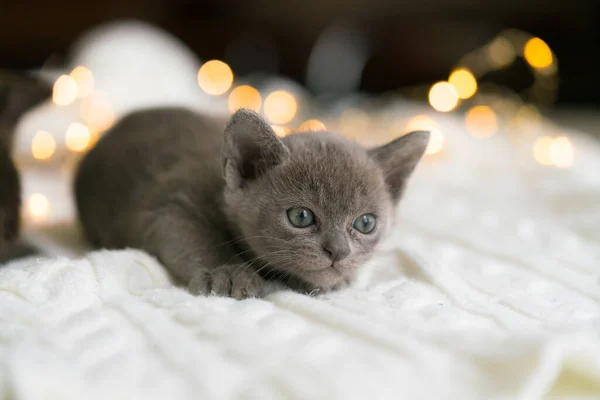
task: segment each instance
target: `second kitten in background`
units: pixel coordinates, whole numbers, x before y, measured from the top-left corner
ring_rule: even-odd
[[[260,295],[265,280],[278,280],[299,291],[328,290],[340,288],[353,281],[361,264],[371,257],[377,244],[388,232],[394,220],[396,206],[411,174],[424,153],[429,137],[428,132],[415,132],[375,149],[367,150],[355,143],[326,132],[293,134],[280,139],[260,116],[248,110],[240,110],[233,115],[227,125],[184,109],[162,108],[135,112],[124,118],[104,136],[83,160],[77,172],[75,190],[78,212],[89,239],[100,248],[140,248],[154,255],[195,294],[214,294],[242,298]]]
[[[12,157],[12,149],[15,128],[21,117],[32,108],[50,97],[52,88],[50,84],[35,76],[18,72],[0,71],[0,264],[20,256],[28,254],[32,251],[25,246],[14,243],[18,237],[20,228],[20,217],[21,195],[20,175]]]

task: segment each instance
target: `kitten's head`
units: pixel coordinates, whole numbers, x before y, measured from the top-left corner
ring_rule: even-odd
[[[350,281],[355,277],[358,267],[371,256],[376,245],[389,230],[394,216],[394,210],[409,177],[424,153],[429,137],[428,132],[413,132],[378,148],[367,150],[354,143],[332,134],[323,132],[294,134],[280,139],[263,119],[249,110],[241,110],[233,115],[227,126],[224,138],[223,161],[226,184],[225,199],[230,220],[237,226],[246,243],[273,277],[288,277],[300,287],[329,289]]]

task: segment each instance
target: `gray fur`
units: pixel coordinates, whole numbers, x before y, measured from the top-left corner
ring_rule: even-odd
[[[428,133],[412,133],[385,146],[368,151],[356,144],[329,133],[299,133],[280,139],[256,113],[246,110],[237,111],[226,124],[184,109],[164,108],[136,112],[126,117],[107,133],[81,163],[76,177],[75,192],[80,217],[88,236],[96,246],[111,248],[141,248],[158,257],[176,278],[186,283],[194,294],[214,293],[239,298],[259,296],[265,279],[276,279],[299,291],[328,290],[342,287],[353,280],[360,265],[371,256],[376,245],[391,227],[395,207],[408,178],[423,154],[428,141]],[[316,224],[307,228],[296,228],[287,221],[286,210],[292,207],[309,207],[316,216]],[[364,236],[352,228],[354,219],[367,212],[377,215],[377,225],[373,233]]]

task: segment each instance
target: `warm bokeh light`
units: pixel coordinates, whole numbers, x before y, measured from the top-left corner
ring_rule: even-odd
[[[550,148],[555,140],[549,136],[542,136],[537,139],[534,143],[533,148],[533,155],[535,160],[540,164],[546,166],[552,165],[553,163],[550,157]]]
[[[551,51],[548,45],[544,41],[539,38],[533,38],[528,40],[525,46],[524,51],[524,56],[526,60],[532,67],[540,69],[546,68],[550,66],[553,62],[553,56]]]
[[[426,155],[430,155],[435,154],[441,151],[443,147],[444,142],[444,138],[442,134],[439,130],[430,130],[430,139],[429,143],[425,152]]]
[[[81,101],[80,110],[80,116],[87,125],[90,131],[95,133],[104,131],[112,126],[115,121],[115,114],[105,94],[96,90],[92,95],[87,97]]]
[[[45,160],[50,158],[54,153],[56,149],[56,142],[52,134],[48,132],[44,131],[38,131],[33,138],[32,142],[31,147],[32,154],[35,159],[41,160]]]
[[[95,83],[92,71],[87,68],[82,66],[78,66],[71,72],[69,76],[75,81],[78,90],[77,97],[81,98],[89,96],[94,90]]]
[[[284,137],[288,135],[291,131],[290,129],[284,126],[275,125],[271,125],[271,127],[276,134],[280,137]]]
[[[243,85],[235,88],[229,95],[228,104],[230,112],[233,113],[238,110],[242,108],[249,109],[259,113],[262,103],[262,99],[259,91],[251,86],[247,85]]]
[[[482,106],[474,106],[465,114],[465,121],[466,129],[473,135],[477,137],[484,138],[490,137],[496,133],[498,129],[498,122],[496,114],[489,106]]]
[[[58,105],[63,106],[69,105],[75,101],[78,95],[78,88],[77,84],[73,78],[67,75],[61,75],[56,81],[53,87],[53,95],[52,93],[53,102]]]
[[[406,124],[403,130],[404,134],[415,131],[430,131],[430,140],[427,148],[425,154],[430,155],[435,154],[441,151],[444,143],[444,138],[436,122],[430,117],[426,115],[417,115],[409,120]]]
[[[47,198],[43,194],[35,193],[29,198],[28,203],[29,212],[32,216],[36,218],[40,218],[45,216],[49,213],[50,204]]]
[[[549,147],[549,158],[552,163],[556,166],[562,168],[566,168],[570,167],[573,163],[574,156],[573,151],[573,146],[569,138],[563,136],[557,138],[553,141]]]
[[[293,95],[288,92],[281,90],[270,93],[266,98],[264,105],[264,112],[267,118],[274,124],[285,124],[291,121],[295,116],[297,109],[297,102]]]
[[[84,125],[80,123],[71,123],[66,131],[65,142],[68,149],[72,151],[79,152],[86,150],[90,145],[92,141],[92,138],[88,128]]]
[[[217,60],[211,60],[202,65],[197,76],[199,86],[204,92],[210,95],[220,95],[228,91],[233,83],[234,76],[230,67],[224,62]]]
[[[453,85],[457,92],[460,99],[467,99],[471,97],[476,93],[477,89],[477,82],[475,77],[471,71],[465,68],[459,68],[452,72],[449,77],[448,82]]]
[[[489,45],[487,53],[488,58],[490,62],[493,66],[497,68],[501,68],[505,67],[509,65],[515,60],[516,56],[516,52],[512,44],[507,38],[503,37],[498,37]]]
[[[327,129],[324,123],[319,120],[313,119],[312,120],[308,120],[302,123],[297,130],[301,132],[304,131],[304,132],[309,131],[326,131]]]
[[[440,112],[448,112],[453,110],[457,106],[459,101],[459,97],[457,92],[454,86],[448,82],[438,82],[432,86],[429,92],[429,102],[432,107],[436,110]]]

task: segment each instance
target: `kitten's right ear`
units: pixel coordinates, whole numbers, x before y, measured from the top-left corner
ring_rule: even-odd
[[[287,158],[289,151],[270,126],[255,112],[245,109],[241,109],[232,115],[225,129],[223,149],[223,167],[227,185],[240,187],[249,180],[255,179]]]

